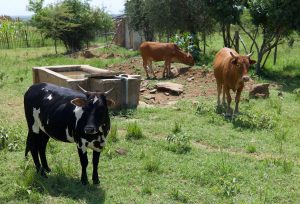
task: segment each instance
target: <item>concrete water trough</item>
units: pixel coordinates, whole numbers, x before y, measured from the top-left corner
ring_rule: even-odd
[[[33,67],[33,82],[36,83],[46,82],[74,89],[79,90],[77,84],[89,91],[101,91],[103,92],[113,88],[113,91],[107,97],[115,101],[115,105],[111,109],[136,108],[139,101],[139,97],[141,77],[140,75],[130,75],[117,73],[113,71],[92,67],[88,65],[63,65],[61,66],[55,66]]]

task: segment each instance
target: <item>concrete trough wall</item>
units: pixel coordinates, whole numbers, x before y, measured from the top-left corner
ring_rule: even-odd
[[[113,90],[107,98],[111,99],[115,101],[115,106],[111,108],[113,109],[136,108],[138,104],[139,100],[139,96],[140,84],[141,79],[140,75],[119,75],[116,73],[108,70],[95,68],[87,65],[64,65],[60,66],[34,67],[33,70],[33,82],[36,83],[46,82],[69,88],[76,90],[79,90],[77,85],[79,85],[85,89],[89,91],[96,91],[103,92],[113,88]]]

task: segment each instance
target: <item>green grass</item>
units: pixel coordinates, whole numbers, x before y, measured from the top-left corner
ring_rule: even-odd
[[[115,47],[97,52],[120,53],[121,57],[106,59],[76,59],[61,54],[56,56],[52,47],[45,48],[0,50],[0,164],[0,203],[300,203],[300,136],[299,132],[300,106],[299,93],[288,89],[294,85],[287,83],[281,100],[277,95],[278,90],[272,89],[269,100],[241,100],[240,110],[242,114],[233,118],[226,118],[215,109],[216,97],[198,98],[198,103],[181,99],[174,107],[139,108],[133,111],[124,111],[112,114],[112,128],[107,145],[101,156],[99,167],[100,186],[91,185],[83,186],[80,182],[80,164],[75,145],[50,140],[47,149],[48,164],[52,170],[47,180],[36,175],[31,157],[27,160],[23,159],[27,129],[23,109],[23,95],[32,82],[31,68],[35,66],[66,64],[88,64],[102,68],[114,63],[124,62],[138,53]],[[127,133],[131,135],[143,135],[143,139],[126,140]],[[208,52],[220,49],[217,39]],[[279,56],[294,59],[298,57],[296,52],[289,52],[289,56]],[[92,166],[90,161],[88,168],[88,177],[91,184]],[[187,151],[179,152],[181,145],[189,147]],[[277,65],[279,71],[283,64],[283,60],[279,60]],[[289,66],[298,66],[296,61],[290,60]],[[120,149],[126,150],[126,154],[115,153]],[[257,78],[256,81],[267,81],[262,78]],[[243,92],[243,98],[247,98],[247,93]],[[292,76],[296,75],[296,70],[291,72]],[[64,49],[60,47],[59,52],[63,53]],[[91,150],[89,156],[91,162]],[[284,54],[280,47],[280,52]]]

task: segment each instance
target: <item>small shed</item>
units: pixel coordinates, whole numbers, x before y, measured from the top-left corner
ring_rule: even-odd
[[[140,33],[142,32],[138,32],[133,30],[129,28],[128,20],[125,15],[118,15],[120,16],[115,16],[114,19],[116,27],[115,30],[115,34],[114,39],[113,39],[115,44],[128,49],[138,50],[140,45],[144,40],[144,38]]]

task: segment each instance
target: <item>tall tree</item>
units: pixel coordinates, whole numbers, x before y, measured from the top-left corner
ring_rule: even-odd
[[[220,24],[223,38],[224,46],[227,47],[232,47],[233,41],[232,37],[231,36],[231,24],[236,24],[240,22],[240,17],[243,11],[243,6],[244,0],[221,0],[223,1],[217,0],[205,0],[206,4],[209,8],[210,15]]]
[[[127,18],[129,21],[129,25],[133,30],[138,31],[142,31],[146,40],[149,41],[153,41],[154,39],[154,29],[151,27],[148,15],[145,4],[145,0],[127,0],[125,3],[125,11]]]
[[[285,37],[289,36],[293,30],[298,30],[300,26],[300,17],[299,15],[300,1],[288,0],[258,0],[254,1],[248,1],[248,5],[252,21],[256,28],[256,32],[252,33],[240,22],[240,26],[242,29],[252,40],[257,53],[256,73],[260,74],[262,71],[264,63],[263,60],[265,55],[268,56],[272,49],[277,47],[277,46],[283,39]],[[261,30],[262,36],[262,40],[260,43],[257,39],[258,34]]]
[[[106,30],[112,27],[113,24],[110,16],[103,11],[105,10],[91,8],[88,1],[74,0],[64,0],[60,2],[46,6],[47,7],[42,7],[43,0],[30,0],[29,8],[36,13],[32,18],[34,25],[40,29],[46,36],[51,38],[55,40],[61,40],[64,44],[68,52],[73,52],[82,49],[84,43],[88,44],[89,41],[93,40],[97,31]]]

